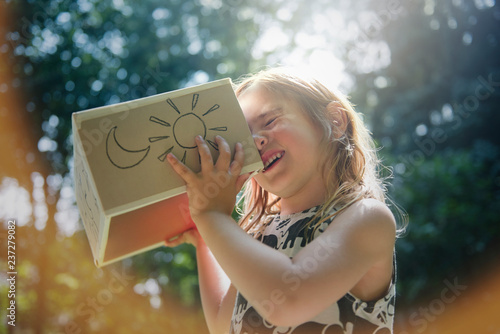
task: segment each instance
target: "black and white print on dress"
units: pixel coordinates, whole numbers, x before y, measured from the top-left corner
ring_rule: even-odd
[[[394,272],[391,284],[386,295],[377,300],[366,302],[348,293],[311,320],[296,327],[278,327],[273,325],[260,316],[242,295],[238,292],[231,322],[230,334],[316,334],[392,334],[395,306],[395,274]],[[266,227],[261,240],[265,244],[278,250],[291,258],[316,237],[320,235],[333,220],[334,216],[323,223],[314,233],[311,229],[306,231],[307,225],[320,207],[315,207],[299,213],[283,216],[277,215]]]

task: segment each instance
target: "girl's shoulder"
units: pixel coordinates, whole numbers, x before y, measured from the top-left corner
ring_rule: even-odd
[[[345,214],[339,216],[339,218],[343,216],[349,217],[349,219],[354,223],[362,225],[387,225],[388,228],[395,229],[396,223],[394,216],[388,206],[384,203],[378,200],[370,198],[365,198],[354,203],[345,210]]]
[[[378,200],[370,198],[366,198],[356,202],[352,205],[353,215],[361,220],[366,221],[372,221],[381,222],[383,221],[395,227],[396,222],[394,216],[388,206],[384,203]]]
[[[362,245],[367,245],[371,248],[378,245],[382,245],[393,244],[396,238],[396,221],[394,216],[388,206],[384,203],[375,199],[363,199],[354,203],[338,215],[335,219],[334,223],[329,226],[325,232],[335,234],[342,234],[349,240],[355,244]]]

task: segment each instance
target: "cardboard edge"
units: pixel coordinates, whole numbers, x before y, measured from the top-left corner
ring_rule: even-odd
[[[153,244],[144,248],[142,248],[133,252],[128,253],[113,259],[106,261],[103,260],[103,258],[98,261],[96,259],[95,264],[98,268],[101,268],[108,265],[122,260],[128,258],[141,254],[160,247],[164,246],[164,242],[158,242],[160,243]]]
[[[109,221],[103,213],[102,207],[102,203],[99,195],[93,178],[90,173],[90,184],[89,184],[92,189],[92,191],[96,197],[98,206],[100,206],[100,211],[98,227],[98,233],[96,242],[97,244],[95,246],[90,243],[90,239],[88,239],[88,233],[87,228],[81,216],[80,217],[86,233],[95,262],[104,257],[104,250],[106,245],[107,237],[109,229]],[[81,152],[80,156],[83,167],[85,169],[91,173],[85,152],[82,144],[81,143],[81,139],[77,130],[77,122],[75,118],[76,117],[72,117],[72,124],[73,138],[77,137],[78,140],[73,140],[73,156],[75,156],[75,152],[78,148]],[[75,166],[73,166],[73,176],[75,179]],[[108,221],[107,232],[106,229],[106,219]],[[75,192],[75,198],[77,197]],[[77,205],[78,208],[78,202]]]
[[[108,265],[139,254],[144,253],[149,251],[160,247],[164,245],[163,241],[152,245],[151,245],[123,255],[113,259],[106,261],[104,261],[105,252],[106,248],[104,247],[101,249],[98,258],[95,258],[94,260],[96,267],[100,268]],[[243,168],[241,174],[249,173],[250,172],[252,173],[249,179],[259,173],[263,167],[263,163],[259,161],[248,165]],[[159,197],[154,202],[150,202],[141,206],[146,206],[185,192],[185,187],[179,187],[166,193],[172,193],[166,197],[164,195],[165,193],[152,197]],[[103,232],[103,237],[106,242],[109,235],[109,229],[111,218],[106,218],[105,224],[106,228]],[[137,209],[137,207],[133,208],[135,209],[123,210],[112,215],[114,216],[126,213]]]
[[[128,212],[136,210],[145,206],[153,204],[180,194],[186,192],[186,186],[182,186],[177,188],[141,199],[136,201],[132,202],[116,207],[110,209],[104,210],[105,217],[111,217],[127,213]],[[252,176],[259,172],[264,166],[262,162],[260,161],[253,163],[249,164],[243,167],[239,175],[248,173],[253,172]]]
[[[106,216],[111,216],[111,217],[127,213],[128,212],[133,211],[138,209],[158,202],[175,196],[185,192],[186,190],[186,186],[182,186],[165,192],[162,192],[155,195],[149,196],[133,202],[106,210],[104,212]]]
[[[263,163],[260,161],[244,166],[240,174],[244,174],[252,172],[252,177],[263,169],[264,167]]]
[[[101,241],[100,239],[99,243],[101,246],[99,250],[98,259],[101,263],[104,262],[104,259],[108,241],[110,226],[111,217],[104,215],[104,220],[102,223],[102,230]]]
[[[202,86],[204,90],[226,85],[231,85],[232,82],[230,78],[222,79],[198,85],[158,94],[133,100],[121,102],[116,104],[99,107],[72,113],[73,117],[79,129],[82,122],[87,121],[85,120],[111,115],[155,103],[161,101],[166,97],[172,98],[193,93],[199,91]]]

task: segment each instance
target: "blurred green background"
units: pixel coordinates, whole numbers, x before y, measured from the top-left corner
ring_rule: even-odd
[[[39,0],[35,1],[3,0],[0,4],[0,222],[2,270],[0,274],[1,333],[207,333],[200,306],[194,250],[187,246],[157,249],[100,269],[95,268],[73,194],[71,112],[156,94],[225,77],[235,78],[266,65],[282,64],[307,68],[322,80],[348,94],[375,136],[385,165],[394,169],[390,189],[391,198],[409,214],[408,232],[397,242],[398,270],[398,290],[395,333],[500,333],[499,273],[500,211],[500,5],[494,0],[381,0],[290,0],[286,1],[200,0]],[[8,326],[7,241],[9,219],[16,219],[16,327]]]

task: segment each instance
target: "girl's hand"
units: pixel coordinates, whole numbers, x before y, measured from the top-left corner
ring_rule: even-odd
[[[206,215],[215,212],[230,215],[234,207],[237,195],[246,180],[250,174],[240,175],[244,160],[244,153],[241,143],[236,143],[234,159],[235,160],[231,161],[231,151],[227,142],[221,136],[216,136],[219,152],[219,156],[215,164],[208,146],[201,136],[197,136],[195,139],[201,159],[201,173],[195,173],[181,162],[172,154],[167,154],[167,159],[174,170],[186,183],[188,197],[189,199],[190,213],[193,220],[196,223]]]
[[[165,246],[168,247],[172,248],[185,243],[190,244],[197,248],[202,240],[202,239],[197,229],[193,228],[173,238],[166,240],[165,241]]]

